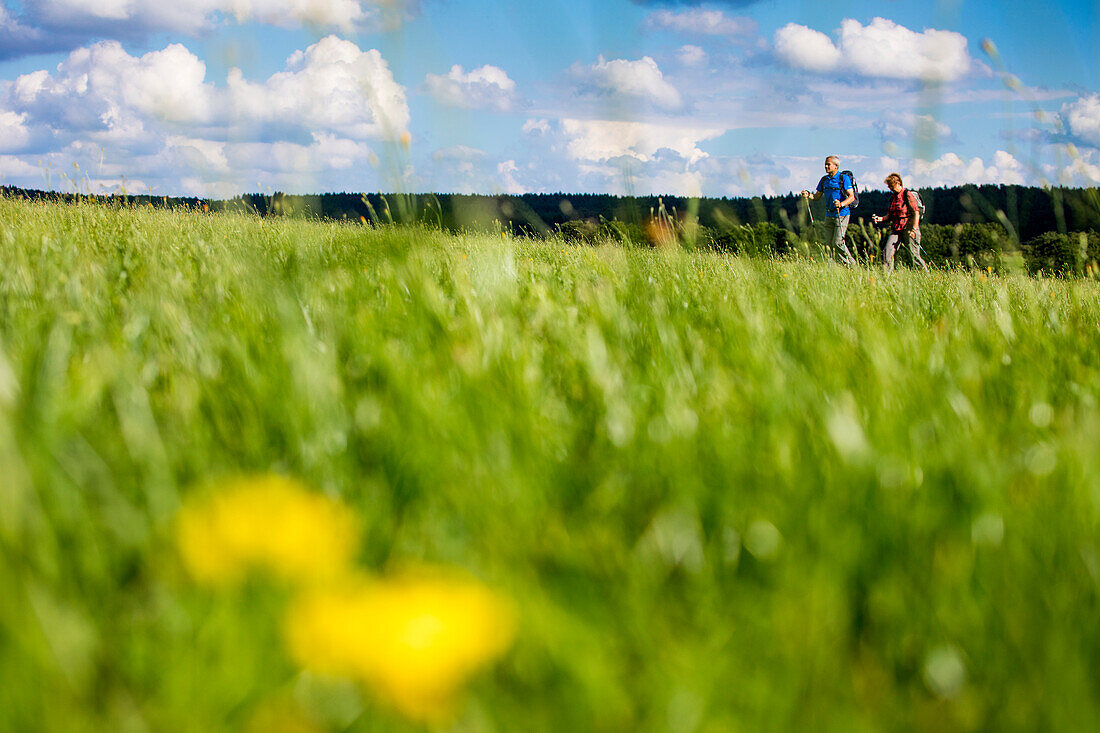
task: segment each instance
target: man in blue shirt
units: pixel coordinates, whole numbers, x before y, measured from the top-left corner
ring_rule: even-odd
[[[839,158],[833,154],[824,159],[826,175],[822,177],[814,194],[806,190],[801,191],[801,196],[814,200],[825,197],[826,213],[826,241],[832,244],[840,253],[841,260],[849,267],[857,263],[844,242],[850,218],[850,211],[848,207],[854,200],[854,193],[852,181],[848,176],[838,174],[839,166]]]

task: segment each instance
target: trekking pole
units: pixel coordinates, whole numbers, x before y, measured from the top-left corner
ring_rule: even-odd
[[[803,198],[807,206],[807,211],[811,224],[814,224],[814,220],[812,214],[812,209],[809,202],[809,198],[804,196]]]

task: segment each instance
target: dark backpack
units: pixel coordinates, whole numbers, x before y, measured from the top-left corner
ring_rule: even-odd
[[[854,175],[851,170],[840,171],[840,176],[848,176],[851,182],[854,199],[850,205],[849,203],[849,208],[854,208],[859,206],[859,189]]]
[[[840,182],[841,190],[841,197],[843,200],[844,194],[843,177],[847,176],[851,182],[853,194],[853,202],[847,206],[852,209],[859,205],[859,189],[854,174],[849,170],[845,170],[838,173],[838,178]],[[823,183],[829,176],[823,176],[819,184],[819,188],[822,187]]]

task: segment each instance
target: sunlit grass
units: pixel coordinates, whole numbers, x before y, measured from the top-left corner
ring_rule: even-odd
[[[1100,602],[1100,294],[1095,283],[976,273],[850,270],[811,259],[746,259],[670,249],[654,250],[292,220],[0,201],[0,730],[240,729],[272,716],[328,730],[416,729],[453,705],[458,727],[490,730],[1091,729],[1100,719]],[[178,543],[179,517],[243,476],[283,476],[355,515],[355,572],[380,579],[401,578],[406,567],[447,566],[515,603],[515,644],[496,665],[419,688],[405,677],[377,696],[369,682],[385,665],[365,659],[361,677],[323,674],[287,648],[287,615],[296,598],[279,578],[284,559],[272,537],[251,533],[246,565],[272,569],[235,585],[199,583]]]

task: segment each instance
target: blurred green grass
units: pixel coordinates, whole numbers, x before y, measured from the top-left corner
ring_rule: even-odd
[[[320,730],[399,730],[410,727],[349,686],[296,671],[277,643],[283,591],[261,582],[221,595],[191,587],[172,552],[171,523],[182,496],[234,474],[271,471],[290,475],[354,507],[366,530],[360,560],[369,569],[428,563],[460,567],[514,598],[521,612],[518,645],[500,666],[479,678],[455,730],[1090,730],[1100,726],[1100,297],[1096,282],[841,268],[809,259],[764,260],[432,231],[0,199],[0,730],[236,730],[286,699]]]

